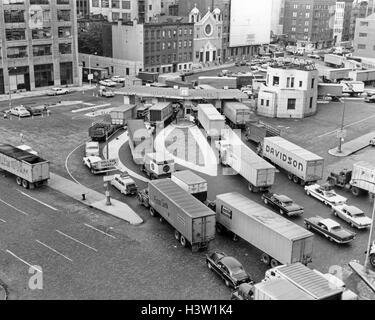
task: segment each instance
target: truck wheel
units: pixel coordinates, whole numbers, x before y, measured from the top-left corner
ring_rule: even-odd
[[[208,269],[210,269],[211,271],[212,267],[212,266],[210,262],[208,261],[207,260],[207,265]]]
[[[22,184],[23,188],[28,189],[29,187],[29,182],[23,179],[22,182]]]
[[[180,234],[176,229],[174,232],[174,236],[177,241],[181,240],[180,239]]]
[[[354,223],[352,222],[351,221],[350,225],[353,229],[354,227]]]
[[[254,186],[253,185],[249,183],[248,188],[250,192],[254,192]]]
[[[336,210],[332,209],[332,214],[333,212],[334,216],[338,217],[336,216],[338,215]]]
[[[264,253],[262,253],[261,258],[261,260],[264,264],[269,265],[270,263],[270,258],[268,254]]]
[[[18,177],[16,177],[16,182],[20,187],[22,184],[22,178]]]
[[[264,203],[267,204],[268,204],[268,200],[266,199],[264,199]]]
[[[300,183],[300,179],[296,176],[293,177],[293,181],[295,184],[299,184]]]
[[[180,245],[181,243],[182,247],[186,247],[187,246],[187,242],[184,236],[182,234],[180,237]]]
[[[151,206],[149,211],[151,216],[154,217],[155,217],[156,213],[155,209],[152,207]]]
[[[309,197],[310,195],[310,191],[308,190],[306,190],[306,193]]]
[[[289,174],[287,175],[289,180],[293,180],[293,175],[291,174]]]
[[[271,269],[272,268],[274,268],[278,266],[279,264],[279,262],[275,259],[272,258],[270,262]]]
[[[370,263],[374,268],[375,266],[375,254],[371,254],[373,255],[370,255],[370,260],[369,258]]]
[[[356,187],[352,187],[351,191],[354,196],[359,196],[360,194],[360,189]]]
[[[143,200],[142,202],[142,198],[138,193],[137,198],[138,202],[143,205],[144,205]]]
[[[221,226],[217,224],[216,225],[216,231],[218,234],[222,234],[223,233],[223,229],[222,226]]]
[[[308,224],[306,224],[306,227],[309,231],[311,228],[312,227]]]
[[[281,208],[280,210],[280,214],[283,215],[284,213],[284,212]]]

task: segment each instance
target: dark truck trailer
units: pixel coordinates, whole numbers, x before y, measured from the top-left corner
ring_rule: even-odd
[[[46,184],[50,177],[49,166],[49,161],[43,159],[33,154],[8,144],[0,144],[0,169],[8,172],[16,176],[16,181],[18,185],[21,185],[25,188],[34,188]]]
[[[193,253],[202,248],[208,248],[209,244],[215,237],[215,226],[216,220],[214,212],[193,196],[174,183],[170,178],[165,179],[150,181],[148,185],[148,192],[150,208],[150,213],[153,217],[157,213],[171,225],[175,230],[175,237],[181,244],[184,247],[190,243]]]
[[[99,122],[101,123],[96,123],[91,126],[88,131],[89,131],[89,136],[92,140],[93,141],[97,141],[102,142],[106,141],[106,137],[108,136],[108,137],[114,133],[116,129],[117,129],[123,126],[119,125],[112,125],[111,123],[107,122]]]
[[[280,136],[281,132],[279,129],[275,128],[268,124],[261,121],[250,121],[246,124],[246,128],[245,137],[248,141],[250,140],[256,143],[262,143],[265,137]]]
[[[139,72],[137,77],[142,80],[142,84],[158,82],[158,80],[159,74],[155,72],[146,72],[143,71]]]

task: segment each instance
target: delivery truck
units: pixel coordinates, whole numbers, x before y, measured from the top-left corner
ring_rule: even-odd
[[[83,164],[88,167],[93,174],[101,174],[110,172],[115,171],[117,170],[118,160],[119,159],[103,159],[99,156],[89,156],[87,157],[83,157]]]
[[[247,122],[250,121],[251,116],[252,112],[251,113],[250,108],[242,103],[225,101],[224,104],[223,109],[223,113],[225,116],[228,122],[230,127],[235,128],[243,128],[245,127]]]
[[[92,140],[93,141],[103,142],[106,141],[106,138],[112,135],[115,131],[116,130],[122,126],[114,125],[109,121],[101,121],[103,122],[98,122],[93,124],[88,130],[89,136]]]
[[[149,122],[153,125],[163,127],[167,125],[172,121],[172,117],[174,113],[173,110],[174,112],[173,104],[169,102],[159,102],[149,108]]]
[[[114,125],[126,126],[128,120],[132,119],[135,112],[136,105],[125,105],[118,107],[114,108],[110,111],[111,123]]]
[[[315,183],[323,177],[324,159],[321,157],[296,145],[281,137],[267,137],[263,139],[263,143],[261,147],[261,153],[264,158],[275,164],[283,169],[287,172],[289,180],[292,180],[296,183],[301,183],[302,185]]]
[[[137,164],[142,166],[145,162],[145,157],[147,153],[152,153],[154,149],[153,146],[153,137],[147,129],[145,125],[144,121],[139,119],[140,120],[128,120],[127,126],[128,132],[129,141],[129,145],[133,160]]]
[[[203,249],[208,248],[209,244],[215,237],[215,212],[210,209],[197,199],[177,185],[170,178],[165,179],[150,181],[148,185],[148,192],[150,209],[150,214],[154,217],[157,213],[172,226],[175,230],[174,234],[177,241],[179,241],[183,247],[190,245],[193,252]]]
[[[337,97],[341,97],[343,92],[343,87],[341,84],[333,83],[318,83],[318,98],[321,99],[327,97],[332,97],[330,98]]]
[[[159,74],[156,72],[152,72],[140,71],[137,76],[138,78],[142,80],[142,84],[153,83],[158,81]]]
[[[262,262],[273,267],[282,264],[289,264],[299,262],[306,264],[312,261],[313,241],[313,234],[300,226],[284,218],[265,207],[236,192],[216,195],[215,205],[216,207],[216,223],[218,232],[228,231],[248,242],[248,243],[262,251],[261,258]]]
[[[0,169],[14,175],[16,179],[16,183],[21,186],[21,185],[26,189],[33,189],[42,185],[47,184],[48,180],[50,177],[50,170],[49,172],[50,165],[49,161],[43,159],[36,155],[20,149],[9,144],[0,144]]]
[[[197,109],[198,107],[198,120],[200,124],[203,128],[207,137],[214,138],[218,138],[222,135],[222,131],[225,127],[225,117],[219,113],[219,111],[211,104],[198,104]]]
[[[358,196],[366,192],[370,194],[375,194],[375,165],[371,163],[364,161],[353,164],[352,170],[343,169],[339,173],[331,172],[327,180],[330,185],[339,187],[344,188],[351,191],[354,196]]]
[[[198,175],[193,172],[189,170],[179,171],[173,172],[171,176],[171,180],[181,187],[183,189],[189,193],[202,202],[205,202],[207,199],[207,192],[208,188],[207,181]]]
[[[273,268],[266,271],[264,282],[276,279],[285,279],[302,290],[309,295],[315,300],[341,300],[344,288],[333,285],[323,276],[311,269],[300,263],[295,263],[288,265],[284,265]]]

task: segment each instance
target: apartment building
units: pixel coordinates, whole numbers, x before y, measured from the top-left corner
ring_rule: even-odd
[[[350,39],[350,31],[351,15],[353,4],[353,0],[346,0],[344,1],[337,1],[335,7],[335,13],[333,33],[334,40],[334,44],[339,46],[344,42],[348,42]]]
[[[76,0],[77,14],[78,17],[88,17],[90,14],[90,0]]]
[[[369,16],[365,18],[358,18],[356,21],[355,33],[354,38],[354,55],[357,56],[375,59],[375,12]]]
[[[355,0],[353,3],[351,14],[350,23],[350,30],[349,32],[350,36],[349,35],[350,41],[354,39],[355,32],[356,20],[359,18],[365,18],[375,12],[375,1],[373,0],[363,1],[365,0]]]
[[[69,85],[76,85],[80,84],[79,77],[77,33],[76,0],[1,0],[0,5],[0,58],[1,62],[0,75],[0,94],[18,91],[29,91],[52,86]]]

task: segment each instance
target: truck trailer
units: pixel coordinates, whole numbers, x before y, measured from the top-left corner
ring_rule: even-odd
[[[154,217],[157,213],[170,224],[175,230],[174,234],[176,239],[180,242],[183,247],[190,245],[194,253],[200,249],[208,248],[209,244],[215,237],[215,212],[210,209],[197,199],[177,185],[170,178],[165,179],[150,181],[148,185],[148,191],[150,210],[150,214]]]
[[[175,162],[173,157],[166,153],[162,152],[157,152],[153,153],[147,153],[144,159],[144,163],[141,167],[141,171],[145,172],[149,179],[157,179],[164,176],[170,176],[175,170]]]
[[[331,54],[325,54],[324,57],[324,62],[328,65],[329,65],[340,68],[344,66],[345,57],[339,55]]]
[[[198,120],[201,125],[205,131],[207,137],[214,138],[219,138],[222,134],[222,132],[225,127],[225,117],[219,113],[219,111],[211,104],[198,104],[197,109],[198,107]]]
[[[9,144],[0,144],[0,169],[12,174],[16,177],[16,183],[21,186],[21,185],[26,189],[33,189],[36,187],[47,184],[48,180],[50,177],[50,170],[49,172],[50,165],[49,161],[43,159],[36,155],[20,149]]]
[[[136,105],[125,105],[115,108],[114,108],[110,111],[111,123],[114,125],[126,126],[128,120],[132,119],[135,112]]]
[[[181,187],[183,189],[189,193],[202,202],[205,202],[207,199],[207,191],[208,189],[206,180],[200,177],[200,176],[189,170],[179,171],[173,172],[171,176],[171,180]]]
[[[302,185],[315,183],[323,177],[324,159],[321,157],[296,145],[281,137],[265,137],[261,149],[262,156],[266,159],[282,168],[287,172],[289,180],[292,180],[296,183],[301,183]]]
[[[262,121],[250,121],[246,124],[245,129],[246,127],[245,136],[246,140],[254,142],[258,144],[262,142],[265,137],[280,136],[281,132],[281,130],[274,127]]]
[[[223,109],[223,113],[229,123],[230,127],[235,128],[243,128],[245,127],[247,122],[250,121],[251,116],[252,112],[251,113],[250,108],[242,103],[225,101],[224,104]]]
[[[284,218],[265,207],[236,192],[218,195],[215,197],[217,232],[230,231],[235,235],[240,237],[255,247],[262,251],[261,260],[266,264],[274,267],[280,264],[289,264],[299,262],[306,264],[312,261],[313,241],[313,234],[296,224]]]

